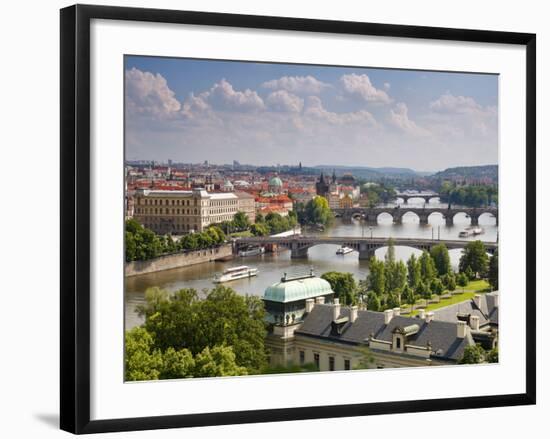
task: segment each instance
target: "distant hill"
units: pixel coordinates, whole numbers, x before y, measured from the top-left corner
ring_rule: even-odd
[[[451,180],[460,179],[490,179],[494,181],[498,181],[498,165],[485,165],[483,166],[470,166],[449,168],[432,175],[432,178],[439,179],[447,179]]]
[[[379,179],[385,177],[408,178],[420,175],[415,171],[409,168],[383,167],[379,168],[355,166],[341,166],[319,165],[314,168],[330,173],[334,170],[338,177],[346,173],[350,173],[359,178],[372,179]]]

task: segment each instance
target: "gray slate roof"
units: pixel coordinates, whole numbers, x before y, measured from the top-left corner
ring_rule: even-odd
[[[498,290],[492,293],[482,294],[480,300],[480,308],[477,307],[473,299],[464,301],[450,306],[438,309],[433,311],[435,320],[451,322],[455,322],[457,313],[469,314],[479,316],[480,327],[490,323],[498,326],[498,306],[495,306],[498,294]]]
[[[427,323],[422,319],[395,315],[387,326],[384,322],[384,314],[380,312],[368,311],[358,311],[358,316],[354,323],[347,322],[343,328],[340,335],[331,334],[331,325],[333,318],[332,304],[316,304],[311,312],[304,317],[304,321],[300,329],[295,332],[296,335],[305,335],[325,339],[332,342],[338,342],[355,345],[366,342],[371,334],[377,339],[391,342],[394,329],[401,328],[415,324],[419,326],[418,332],[408,338],[407,344],[425,347],[430,342],[433,350],[438,358],[457,361],[462,357],[465,347],[474,343],[470,334],[465,339],[457,338],[457,324],[445,321],[434,321]],[[340,317],[349,317],[349,308],[342,307]]]

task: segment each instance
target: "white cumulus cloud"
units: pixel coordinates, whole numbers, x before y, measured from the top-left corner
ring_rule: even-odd
[[[309,96],[306,102],[306,106],[304,112],[306,116],[333,124],[338,125],[356,123],[360,122],[371,126],[375,126],[376,122],[372,114],[366,110],[362,110],[354,112],[349,112],[339,113],[331,112],[325,109],[320,98],[316,96]]]
[[[422,136],[427,135],[430,133],[423,128],[419,126],[413,121],[409,117],[407,104],[400,102],[395,105],[395,108],[390,110],[390,121],[394,126],[398,128],[405,133],[410,134],[416,136]]]
[[[242,91],[236,91],[227,80],[223,79],[211,87],[211,89],[205,92],[201,93],[198,97],[213,108],[217,110],[232,110],[245,112],[250,111],[256,111],[264,109],[265,105],[262,99],[256,92],[249,89]]]
[[[368,75],[364,74],[359,75],[354,73],[344,75],[339,79],[345,91],[350,95],[358,97],[367,102],[390,103],[391,99],[385,91],[377,88],[372,84]]]
[[[271,110],[276,111],[298,113],[302,111],[304,104],[304,100],[301,98],[284,90],[280,90],[270,93],[266,100],[267,105]]]
[[[162,75],[149,72],[144,72],[136,68],[125,71],[126,87],[125,91],[127,110],[131,113],[135,113],[143,115],[151,116],[158,119],[168,118],[177,114],[181,107],[180,102],[176,99],[175,94],[169,87],[166,80]]]
[[[263,83],[262,87],[274,90],[282,89],[292,93],[306,95],[311,95],[320,94],[323,89],[330,86],[310,75],[307,76],[284,76],[278,79],[274,79]]]

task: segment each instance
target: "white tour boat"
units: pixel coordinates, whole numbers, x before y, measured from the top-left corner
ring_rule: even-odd
[[[336,251],[337,256],[338,255],[344,255],[353,252],[353,249],[349,247],[343,246]]]
[[[466,228],[459,232],[459,237],[467,237],[472,236],[479,235],[484,233],[484,229],[482,227],[478,226],[472,226]]]
[[[225,270],[221,275],[214,278],[214,283],[220,283],[227,282],[239,279],[252,277],[258,274],[258,268],[253,268],[246,266],[238,266],[236,267],[232,267]]]

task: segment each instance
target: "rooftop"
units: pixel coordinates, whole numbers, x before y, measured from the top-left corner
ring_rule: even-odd
[[[303,300],[320,296],[325,296],[330,294],[334,294],[329,283],[325,280],[312,275],[300,277],[286,277],[286,273],[282,280],[272,285],[265,290],[263,300],[275,302],[285,303]]]

